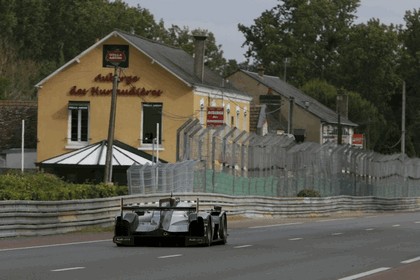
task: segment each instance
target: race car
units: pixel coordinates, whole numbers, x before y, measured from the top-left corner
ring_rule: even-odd
[[[158,205],[125,205],[121,200],[121,211],[120,215],[116,217],[113,241],[117,246],[151,245],[175,244],[188,246],[195,245],[202,245],[209,246],[216,243],[226,244],[228,235],[227,230],[227,216],[220,206],[214,206],[210,211],[199,211],[199,199],[195,203],[182,201],[178,198],[170,197],[161,199]]]

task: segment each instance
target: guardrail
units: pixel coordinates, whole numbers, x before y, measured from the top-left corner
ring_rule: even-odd
[[[120,212],[120,199],[124,198],[124,204],[141,203],[152,203],[170,194],[152,195],[134,195],[102,199],[57,201],[0,201],[0,238],[23,236],[48,235],[75,231],[94,226],[108,227],[113,225],[115,216]],[[230,216],[239,215],[251,216],[266,215],[290,217],[326,216],[336,213],[357,211],[362,212],[395,211],[420,211],[420,198],[387,198],[342,196],[314,198],[300,198],[296,197],[286,198],[235,196],[202,193],[174,194],[182,200],[193,201],[199,198],[200,202],[200,209],[209,209],[216,205],[222,206]]]

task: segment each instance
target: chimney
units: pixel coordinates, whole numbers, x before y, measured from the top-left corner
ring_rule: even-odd
[[[258,75],[262,78],[264,75],[264,70],[265,70],[264,66],[260,64],[257,69],[258,73]]]
[[[203,81],[204,77],[204,65],[205,45],[205,41],[208,37],[205,35],[198,34],[193,36],[195,40],[194,43],[195,44],[194,59],[194,74],[201,80],[199,81]]]

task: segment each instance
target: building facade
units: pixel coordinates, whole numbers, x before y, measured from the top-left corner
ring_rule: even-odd
[[[121,31],[114,31],[94,44],[89,48],[38,83],[38,128],[37,159],[38,163],[57,156],[107,139],[109,126],[112,90],[115,89],[114,78],[118,76],[115,125],[115,139],[147,154],[159,154],[159,158],[167,162],[176,162],[176,136],[178,128],[190,118],[199,119],[202,124],[206,125],[208,107],[224,107],[224,117],[223,122],[248,131],[249,121],[247,115],[252,97],[231,86],[225,86],[222,78],[204,66],[205,38],[201,37],[196,38],[196,53],[194,58],[182,50]],[[125,54],[129,66],[124,68],[102,67],[108,54],[104,51],[105,46],[121,47],[127,50]]]
[[[352,144],[352,137],[354,133],[354,128],[358,126],[348,119],[343,109],[340,116],[340,114],[330,109],[313,98],[305,94],[298,89],[277,77],[273,76],[265,75],[262,71],[258,73],[243,70],[239,70],[227,78],[231,83],[239,89],[249,93],[253,96],[252,107],[262,107],[266,111],[267,119],[272,121],[268,126],[268,131],[275,133],[286,133],[293,134],[298,142],[303,141],[309,141],[322,144],[328,142],[337,142],[338,132],[338,127],[342,128],[342,144]]]

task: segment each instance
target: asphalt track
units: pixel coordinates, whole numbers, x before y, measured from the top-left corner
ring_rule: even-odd
[[[306,219],[260,218],[230,220],[228,244],[208,247],[117,247],[111,242],[112,232],[94,233],[77,233],[61,235],[27,238],[0,239],[0,279],[151,279],[233,279],[237,280],[252,279],[288,279],[338,279],[342,280],[361,279],[420,279],[420,213],[368,214],[367,215],[326,217]]]

